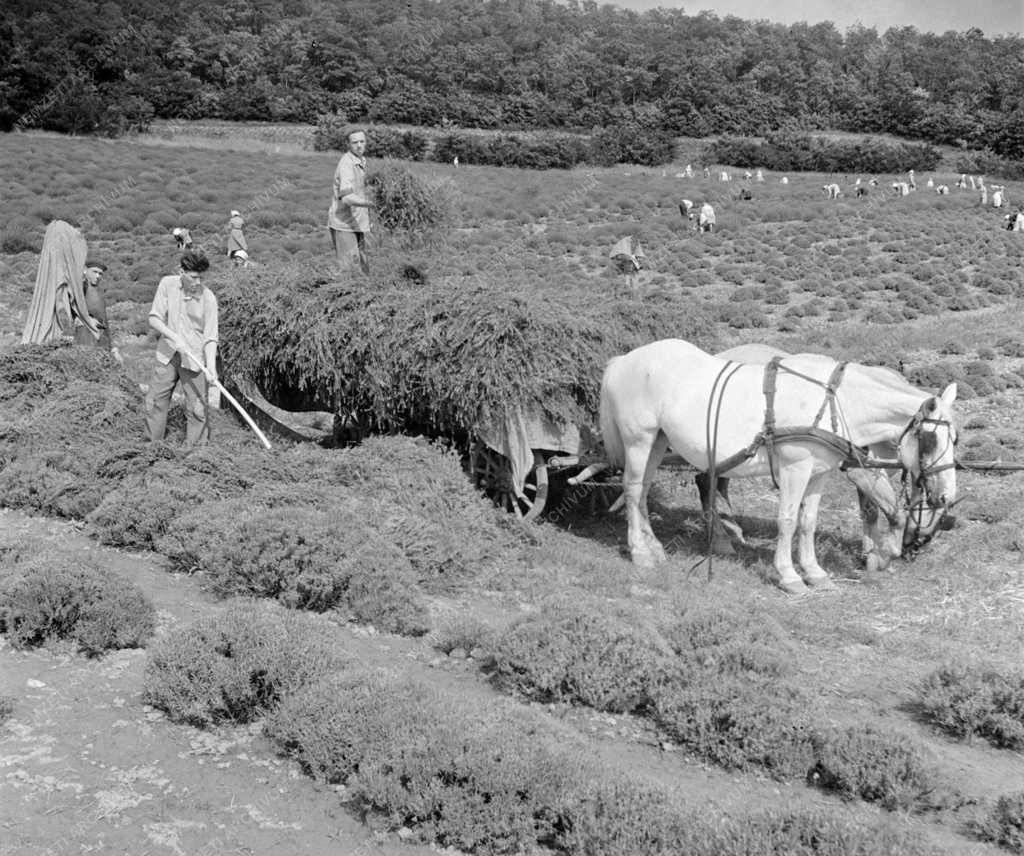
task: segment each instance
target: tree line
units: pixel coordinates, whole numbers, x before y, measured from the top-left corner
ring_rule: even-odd
[[[147,126],[153,118],[259,120],[315,123],[319,115],[335,113],[354,121],[525,130],[550,128],[589,132],[596,128],[629,127],[687,136],[743,135],[834,129],[877,132],[989,151],[1004,158],[1024,159],[1024,39],[1017,35],[986,38],[981,31],[923,33],[910,26],[879,31],[859,26],[840,32],[832,23],[787,25],[663,9],[639,13],[585,0],[172,0],[8,0],[0,30],[0,129],[38,127],[76,133],[118,133]]]

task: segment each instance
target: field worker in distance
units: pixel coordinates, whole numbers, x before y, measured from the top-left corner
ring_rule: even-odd
[[[635,236],[631,235],[619,240],[611,249],[609,256],[619,273],[625,275],[628,286],[632,289],[636,289],[636,275],[643,267],[643,261],[645,254],[639,241]]]
[[[704,202],[701,207],[699,214],[698,224],[700,232],[713,232],[716,224],[716,217],[714,209],[708,202]]]
[[[116,359],[121,362],[120,352],[112,345],[104,295],[99,283],[107,267],[100,262],[90,259],[85,262],[83,280],[83,289],[87,311],[98,331],[98,335],[94,334],[82,319],[76,316],[74,320],[75,327],[74,340],[76,345],[100,347],[109,349]]]
[[[229,226],[229,234],[227,242],[227,254],[229,258],[233,257],[236,251],[240,250],[247,253],[248,247],[244,232],[244,227],[245,223],[239,211],[233,209],[230,213]]]
[[[365,273],[370,272],[366,252],[366,236],[370,229],[370,209],[374,204],[366,197],[365,186],[366,164],[365,160],[366,132],[360,129],[351,129],[346,135],[348,150],[340,159],[334,175],[332,200],[328,216],[328,224],[338,265],[343,270],[350,270],[357,266]]]
[[[201,283],[201,274],[209,268],[209,261],[201,251],[188,251],[182,255],[178,275],[165,276],[160,281],[148,316],[149,326],[159,334],[156,353],[156,363],[146,396],[148,440],[158,443],[164,439],[169,408],[175,386],[180,382],[184,391],[187,422],[186,447],[208,440],[209,393],[207,383],[216,381],[216,360],[218,340],[218,305],[215,295]]]
[[[252,267],[253,263],[250,259],[248,253],[243,249],[238,249],[232,252],[231,257],[235,267],[240,267],[245,268]]]
[[[1011,224],[1009,228],[1013,231],[1018,232],[1024,232],[1024,205],[1021,205],[1015,214],[1010,215],[1011,219]]]
[[[176,246],[178,250],[188,250],[193,248],[193,241],[191,236],[189,230],[183,227],[175,227],[172,231],[172,235],[176,242]]]

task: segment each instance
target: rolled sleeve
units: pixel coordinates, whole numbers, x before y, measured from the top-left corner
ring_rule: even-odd
[[[339,200],[355,192],[355,186],[356,182],[354,161],[349,158],[342,158],[339,163],[335,173],[334,188],[335,197]]]
[[[161,280],[159,284],[152,304],[149,312],[149,316],[153,316],[166,323],[168,316],[169,309],[167,291],[165,281]]]

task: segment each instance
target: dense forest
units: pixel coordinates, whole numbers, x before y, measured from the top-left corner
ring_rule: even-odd
[[[39,127],[74,132],[114,133],[145,126],[152,117],[314,122],[324,112],[374,122],[512,129],[553,128],[584,130],[628,123],[688,136],[838,129],[895,133],[909,138],[988,149],[1004,157],[1024,159],[1024,39],[1019,36],[987,38],[978,30],[932,34],[910,28],[837,30],[831,23],[782,25],[664,9],[638,13],[582,0],[249,0],[6,0],[0,31],[0,129]]]

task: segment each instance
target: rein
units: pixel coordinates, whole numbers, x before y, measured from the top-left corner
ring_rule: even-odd
[[[743,364],[727,360],[715,379],[711,391],[706,418],[706,446],[708,450],[708,470],[710,507],[706,522],[708,573],[708,581],[713,578],[713,544],[715,523],[717,522],[717,469],[716,465],[718,429],[723,398],[726,385],[736,372]],[[699,562],[691,568],[691,572],[698,566]],[[718,396],[717,405],[715,401],[716,392]]]

